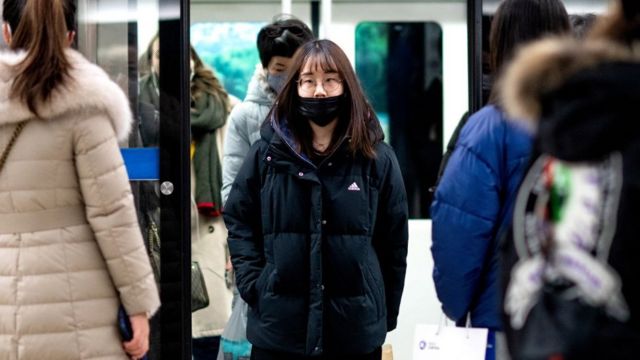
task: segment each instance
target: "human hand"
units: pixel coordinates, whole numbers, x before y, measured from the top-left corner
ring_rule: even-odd
[[[225,281],[228,289],[232,289],[235,285],[235,276],[232,264],[229,257],[228,256],[227,261],[225,268]]]
[[[133,338],[129,341],[123,343],[123,347],[126,353],[130,356],[132,360],[142,359],[144,355],[148,352],[149,346],[149,335],[150,331],[148,318],[146,314],[137,314],[129,316],[133,333]]]

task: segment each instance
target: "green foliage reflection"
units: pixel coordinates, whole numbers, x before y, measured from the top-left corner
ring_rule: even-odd
[[[237,23],[199,23],[191,26],[191,42],[203,61],[214,70],[228,92],[242,100],[246,94],[247,86],[259,61],[258,53],[256,47],[256,38],[259,30],[266,23],[250,22],[239,22]]]

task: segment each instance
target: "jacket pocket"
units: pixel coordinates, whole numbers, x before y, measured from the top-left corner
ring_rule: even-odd
[[[365,277],[363,268],[366,258],[368,238],[363,236],[343,235],[337,236],[327,236],[326,241],[323,258],[326,291],[329,295],[338,297],[353,296],[361,296],[365,294]]]
[[[275,269],[272,279],[272,289],[275,294],[308,294],[309,264],[309,250],[307,234],[301,234],[289,233],[287,234],[281,234],[273,238],[273,254]]]
[[[386,315],[386,302],[384,284],[379,266],[376,262],[372,264],[369,260],[363,267],[363,272],[367,288],[365,293],[372,298],[376,309],[376,321]]]
[[[265,297],[269,287],[269,279],[273,277],[274,267],[271,263],[266,263],[265,267],[262,270],[255,283],[255,289],[256,299],[255,304],[251,304],[259,314],[261,300]]]

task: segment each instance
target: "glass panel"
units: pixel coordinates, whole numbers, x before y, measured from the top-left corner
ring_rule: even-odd
[[[129,139],[121,145],[137,207],[139,221],[147,249],[159,278],[160,255],[159,250],[160,207],[158,174],[159,92],[158,76],[149,71],[151,58],[147,56],[147,49],[158,30],[158,12],[159,5],[157,0],[78,0],[78,49],[90,60],[103,68],[113,81],[117,83],[129,97],[135,119]],[[148,360],[161,359],[160,314],[151,319],[150,349]]]
[[[434,185],[441,157],[443,112],[442,77],[442,29],[436,22],[363,22],[356,27],[356,70],[366,92],[375,109],[385,131],[386,140],[394,149],[401,167],[409,200],[410,218],[429,218],[429,206],[431,202],[431,194],[428,189]]]
[[[223,22],[221,23],[199,23],[191,26],[191,42],[202,61],[214,71],[228,93],[240,99],[244,99],[249,82],[259,61],[258,53],[256,47],[256,40],[258,32],[267,23],[261,22]]]
[[[191,81],[191,89],[192,109],[191,113],[192,135],[192,177],[192,230],[191,249],[192,260],[198,262],[203,274],[210,301],[208,306],[192,313],[192,347],[195,360],[216,358],[220,346],[224,346],[228,352],[230,346],[239,351],[243,344],[230,343],[226,340],[212,334],[224,328],[230,315],[233,295],[232,290],[234,283],[230,270],[229,255],[226,245],[226,230],[221,216],[215,214],[207,214],[195,188],[201,182],[205,180],[198,172],[202,173],[205,169],[197,159],[198,154],[206,144],[199,128],[204,125],[213,130],[209,135],[221,141],[223,128],[228,112],[212,112],[208,118],[202,118],[204,99],[208,99],[208,103],[216,104],[216,98],[229,102],[227,110],[231,110],[231,104],[245,98],[248,86],[257,66],[260,62],[256,46],[257,35],[265,22],[225,22],[215,23],[210,22],[191,25],[191,42],[198,58],[202,59],[203,67],[194,60]],[[222,150],[218,142],[218,154],[207,162],[213,169],[222,167]],[[221,187],[221,178],[211,177],[214,189]],[[213,76],[219,81],[202,81]],[[225,90],[230,96],[231,100],[223,93]],[[231,354],[224,354],[226,358]]]

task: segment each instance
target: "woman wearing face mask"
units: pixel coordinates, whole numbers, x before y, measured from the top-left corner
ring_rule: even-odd
[[[304,44],[293,57],[289,76],[270,114],[261,128],[261,139],[253,146],[240,170],[227,201],[224,215],[229,231],[229,246],[240,294],[250,307],[246,334],[253,345],[252,359],[381,359],[381,347],[387,332],[395,328],[405,277],[408,231],[407,200],[399,167],[392,149],[383,142],[383,133],[375,114],[366,99],[346,55],[337,45],[327,39]]]

